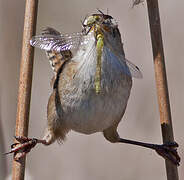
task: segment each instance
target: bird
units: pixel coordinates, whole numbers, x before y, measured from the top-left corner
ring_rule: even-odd
[[[35,47],[45,50],[51,66],[54,72],[54,76],[51,81],[52,92],[49,98],[47,108],[47,127],[42,139],[23,137],[25,136],[16,136],[17,143],[13,144],[9,153],[15,153],[14,159],[19,160],[25,156],[30,150],[38,144],[43,144],[47,146],[57,141],[61,144],[66,139],[66,135],[72,130],[84,134],[92,134],[101,131],[105,139],[112,143],[126,143],[144,147],[155,150],[159,155],[179,166],[180,158],[177,152],[178,143],[173,142],[162,144],[154,144],[135,141],[121,138],[117,130],[118,125],[121,121],[126,109],[132,86],[132,78],[142,78],[142,73],[138,67],[126,59],[120,32],[116,21],[113,17],[98,10],[98,13],[87,16],[82,22],[82,31],[77,33],[63,34],[50,27],[45,28],[40,35],[35,36],[30,40],[30,44]]]

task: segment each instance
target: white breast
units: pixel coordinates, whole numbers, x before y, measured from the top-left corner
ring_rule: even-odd
[[[62,97],[63,101],[63,119],[65,124],[71,129],[82,133],[89,134],[102,131],[112,125],[115,121],[119,122],[122,117],[127,104],[132,84],[131,77],[127,76],[123,71],[122,64],[116,62],[117,60],[112,58],[109,53],[111,52],[105,47],[104,48],[102,58],[101,90],[101,94],[96,94],[94,84],[94,80],[96,69],[96,54],[95,41],[94,39],[85,47],[81,47],[76,55],[72,60],[78,62],[78,70],[73,80],[68,86],[70,86],[70,90],[68,94]]]

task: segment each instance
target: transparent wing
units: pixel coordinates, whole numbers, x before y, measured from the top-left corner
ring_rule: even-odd
[[[141,78],[143,77],[141,72],[137,66],[132,63],[123,56],[122,55],[116,56],[115,53],[111,52],[113,51],[108,48],[106,47],[105,46],[106,50],[106,56],[112,59],[114,63],[116,63],[117,66],[121,66],[121,68],[125,74],[129,75],[129,76],[137,78]]]
[[[84,41],[82,37],[83,37],[82,33],[75,33],[71,34],[58,35],[52,34],[44,34],[36,36],[35,36],[30,40],[30,44],[35,47],[37,47],[41,49],[43,49],[47,51],[53,50],[59,52],[72,49],[76,49],[80,46],[78,45],[86,44],[87,42],[87,40]]]
[[[77,71],[76,72],[75,77],[80,76],[82,75],[79,73],[84,72],[81,74],[84,74],[84,79],[88,80],[92,77],[94,77],[96,71],[96,60],[97,56],[96,51],[96,45],[95,40],[91,39],[91,40],[87,46],[88,46],[86,53],[80,57],[76,59],[79,63],[79,66]],[[93,62],[94,60],[95,62]]]
[[[128,60],[126,58],[125,61],[128,67],[132,77],[139,78],[143,78],[143,77],[142,73],[138,67]]]

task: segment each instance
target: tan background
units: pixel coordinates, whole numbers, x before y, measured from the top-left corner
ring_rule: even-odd
[[[96,13],[95,9],[99,8],[105,12],[108,8],[111,15],[117,19],[122,37],[127,58],[140,67],[145,77],[141,80],[134,79],[132,91],[127,110],[122,122],[119,127],[119,131],[122,137],[149,142],[161,143],[161,131],[160,127],[154,76],[151,45],[146,4],[131,9],[132,0],[103,0],[99,1],[73,0],[64,1],[58,0],[42,0],[39,3],[37,34],[44,26],[52,26],[62,32],[75,32],[81,30],[80,24],[80,20],[84,18],[87,13]],[[58,180],[62,179],[67,180],[110,180],[114,179],[119,180],[162,180],[166,177],[163,158],[158,157],[153,151],[129,145],[117,144],[111,144],[105,140],[100,133],[89,136],[84,135],[73,132],[69,132],[67,141],[60,146],[56,143],[48,147],[40,145],[35,148],[28,156],[27,161],[27,170],[33,179]],[[13,141],[15,122],[20,59],[22,38],[23,21],[25,1],[0,0],[0,94],[0,151],[4,152],[9,150],[9,146]],[[184,76],[183,67],[184,63],[183,58],[184,42],[183,38],[184,28],[183,21],[184,13],[184,0],[179,0],[175,1],[171,0],[160,1],[160,8],[163,38],[170,96],[175,135],[175,138],[180,145],[179,152],[182,158],[184,157],[184,135],[183,131],[184,125],[183,117],[184,97]],[[53,76],[44,52],[36,48],[35,57],[30,119],[29,134],[30,137],[42,137],[43,132],[46,125],[46,108],[48,97],[51,92],[49,81]],[[5,179],[5,177],[11,173],[11,165],[12,155],[5,157],[0,156],[0,178]],[[182,162],[179,168],[180,179],[184,178],[184,166]]]

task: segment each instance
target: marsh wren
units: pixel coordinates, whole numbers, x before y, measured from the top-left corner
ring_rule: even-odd
[[[113,17],[100,11],[99,13],[88,16],[82,23],[82,31],[78,33],[68,34],[61,34],[52,28],[47,28],[43,30],[42,34],[34,37],[30,41],[31,45],[45,50],[55,74],[52,80],[53,91],[50,96],[47,108],[47,120],[48,118],[47,128],[43,139],[39,139],[23,137],[14,137],[19,143],[13,144],[10,153],[15,153],[15,159],[21,158],[34,147],[37,143],[41,143],[48,146],[56,141],[62,142],[65,138],[67,133],[71,130],[85,134],[92,134],[98,132],[102,132],[105,138],[112,143],[125,143],[137,145],[155,150],[158,154],[178,165],[180,160],[176,150],[178,146],[176,142],[161,145],[139,142],[120,138],[117,128],[124,114],[130,94],[132,85],[132,77],[141,78],[142,74],[139,68],[126,59],[120,34],[117,23]],[[71,52],[75,49],[75,53]]]

